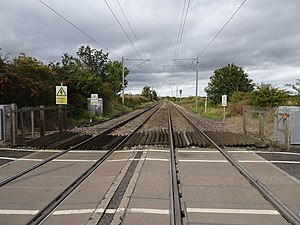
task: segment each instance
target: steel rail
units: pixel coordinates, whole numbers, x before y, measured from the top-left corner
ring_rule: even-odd
[[[144,123],[160,108],[161,104],[160,105],[156,105],[157,107],[151,115],[147,116],[145,120],[143,120],[137,128],[133,131],[115,147],[111,150],[107,152],[99,159],[89,168],[83,173],[57,197],[44,208],[40,211],[32,218],[25,224],[30,225],[37,225],[44,221],[62,202],[66,198],[84,181],[102,164],[105,160],[117,150],[120,150],[126,141],[136,132],[137,132]]]
[[[163,104],[160,104],[158,108],[142,122],[140,124],[137,128],[133,131],[132,132],[129,136],[127,136],[125,140],[124,139],[121,145],[121,143],[117,146],[115,147],[117,148],[121,148],[123,144],[123,143],[127,143],[125,142],[130,139],[142,126],[155,114],[161,106]],[[103,213],[99,219],[98,218],[97,224],[99,224],[105,213]],[[108,205],[110,204],[114,197],[113,195],[108,204]]]
[[[72,150],[76,149],[86,143],[103,135],[107,134],[124,125],[137,117],[153,108],[159,104],[156,104],[152,106],[132,117],[128,119],[127,119],[120,123],[107,130],[80,143],[66,150],[64,150],[55,154],[36,164],[26,169],[16,173],[0,181],[0,187],[1,187],[32,171],[55,159],[56,158],[63,155]]]
[[[243,167],[240,162],[239,162],[229,153],[225,150],[218,146],[210,137],[197,127],[194,122],[192,122],[190,118],[189,118],[180,110],[172,103],[173,107],[180,112],[180,113],[190,124],[195,130],[199,132],[218,150],[248,181],[251,185],[255,187],[268,202],[290,223],[295,225],[299,225],[300,223],[300,218],[290,209],[273,194],[269,189],[254,176]]]
[[[170,155],[170,176],[171,176],[170,180],[171,184],[170,186],[171,204],[170,211],[171,217],[170,217],[172,225],[182,225],[181,207],[180,200],[179,192],[178,188],[176,164],[175,153],[174,142],[173,137],[173,133],[172,120],[171,115],[169,107],[167,112],[168,114],[169,135]]]

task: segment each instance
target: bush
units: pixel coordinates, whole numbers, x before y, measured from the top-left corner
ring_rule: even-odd
[[[257,107],[277,107],[285,103],[288,99],[288,94],[286,91],[280,90],[270,84],[262,84],[258,86],[257,85],[257,89],[251,93],[249,101],[250,105]]]

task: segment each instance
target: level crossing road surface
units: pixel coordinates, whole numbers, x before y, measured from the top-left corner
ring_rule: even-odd
[[[89,224],[96,224],[97,219],[105,212],[114,216],[113,222],[125,224],[170,224],[170,174],[169,149],[152,147],[116,151],[106,162],[102,164],[69,196],[65,200],[42,224],[72,224],[76,225]],[[184,222],[190,224],[288,224],[285,220],[249,183],[217,150],[208,148],[177,148],[177,154],[180,184],[185,215]],[[0,224],[8,224],[15,225],[24,224],[44,206],[55,198],[66,187],[70,184],[88,167],[96,161],[106,151],[78,151],[74,150],[58,158],[34,172],[24,176],[0,188]],[[265,185],[284,203],[296,214],[300,214],[300,181],[280,169],[253,152],[240,148],[229,148],[228,151],[250,172]],[[43,150],[26,156],[21,160],[15,161],[0,167],[0,176],[1,180],[53,154],[58,151]],[[138,162],[125,193],[117,207],[107,209],[108,201],[116,190],[132,161]],[[141,157],[135,160],[135,155],[141,151]]]

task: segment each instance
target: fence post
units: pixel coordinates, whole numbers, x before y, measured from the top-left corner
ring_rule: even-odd
[[[259,114],[259,135],[260,139],[264,139],[264,112],[260,111]]]
[[[247,133],[247,112],[246,107],[243,107],[243,130],[246,135]]]
[[[34,112],[35,111],[31,110],[31,130],[32,136],[31,134],[33,140],[34,138]]]
[[[15,146],[17,143],[17,105],[14,103],[12,103],[11,106],[10,116],[11,122],[10,120],[11,124],[11,144],[10,142],[11,147]]]
[[[20,111],[20,119],[21,133],[22,141],[26,140],[25,139],[24,128],[24,118],[23,113],[24,112]]]
[[[42,105],[40,107],[40,135],[41,137],[45,136],[45,107],[46,106]]]

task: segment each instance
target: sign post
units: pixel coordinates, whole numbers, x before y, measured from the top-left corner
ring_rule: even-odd
[[[223,112],[223,121],[224,123],[226,118],[226,114],[227,100],[227,95],[222,95],[222,105],[224,109]]]
[[[67,86],[62,86],[63,85],[59,86],[56,86],[56,104],[59,105],[66,105],[67,103]]]

